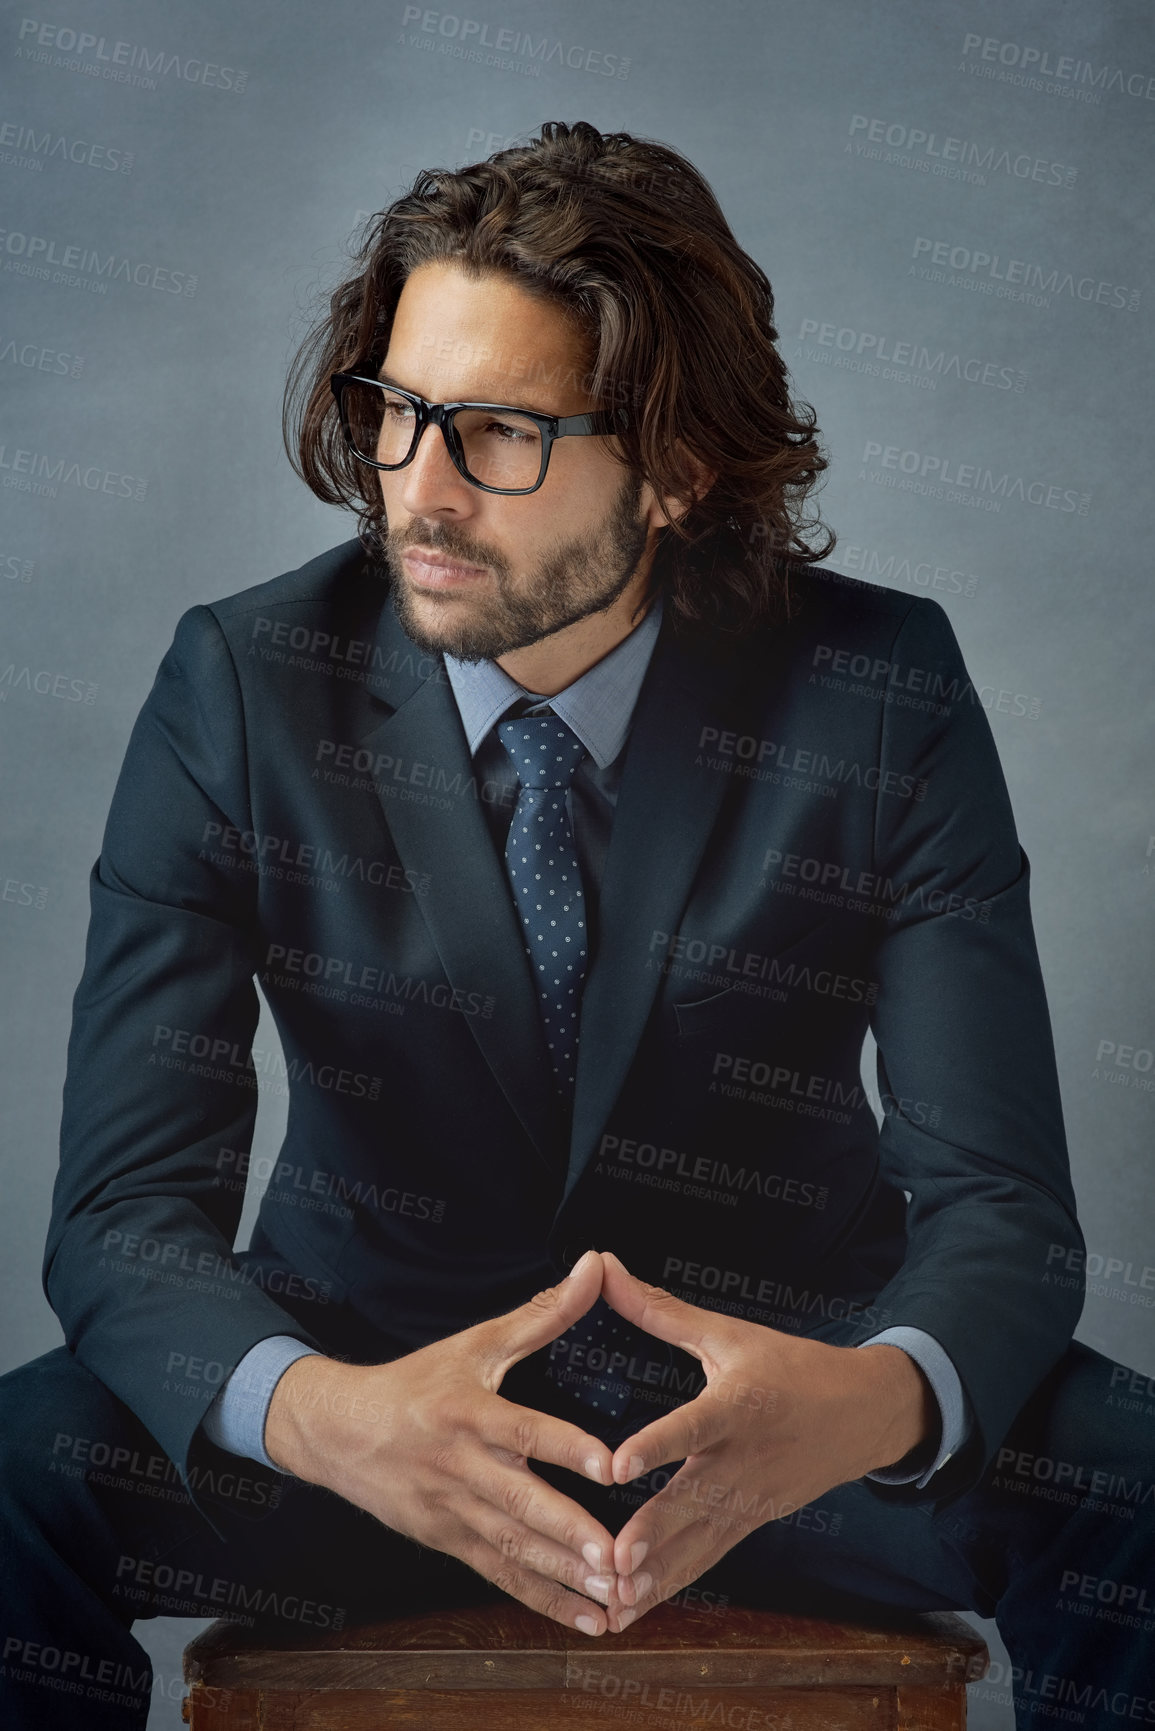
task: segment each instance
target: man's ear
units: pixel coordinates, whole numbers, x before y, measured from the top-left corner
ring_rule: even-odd
[[[717,472],[711,469],[704,463],[683,450],[682,455],[692,475],[692,493],[689,497],[670,494],[660,496],[670,518],[676,522],[681,520],[695,504],[707,494],[717,478]],[[660,529],[668,526],[657,496],[647,484],[643,497],[649,504],[649,521],[651,526]]]

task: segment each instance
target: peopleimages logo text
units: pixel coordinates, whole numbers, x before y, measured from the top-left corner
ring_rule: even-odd
[[[1020,369],[964,353],[931,346],[917,340],[896,340],[892,335],[853,328],[811,318],[802,318],[798,334],[799,342],[812,341],[826,348],[921,373],[1020,393],[1025,389],[1026,377]]]
[[[506,27],[492,28],[488,21],[444,13],[414,4],[404,6],[402,29],[415,25],[420,32],[472,49],[484,48],[544,65],[552,63],[623,80],[628,77],[631,63],[629,57],[562,42],[544,35],[537,39],[529,32]]]
[[[1092,495],[1053,482],[994,470],[979,463],[960,463],[952,457],[866,440],[861,461],[865,464],[877,463],[881,469],[917,477],[936,486],[993,496],[994,501],[1012,500],[1056,510],[1087,515]]]
[[[917,236],[914,241],[911,257],[945,269],[982,277],[1044,295],[1063,295],[1086,302],[1132,311],[1138,310],[1140,290],[1089,276],[1074,277],[1074,273],[1051,267],[929,237]]]
[[[1155,75],[1140,71],[1126,72],[1122,67],[1105,62],[1099,65],[1073,56],[1054,55],[1050,50],[968,32],[964,37],[963,58],[990,63],[1041,79],[1047,78],[1072,85],[1089,87],[1095,91],[1109,90],[1148,100],[1155,100]]]
[[[1070,187],[1078,177],[1076,168],[1028,152],[960,138],[900,122],[855,113],[850,120],[849,135],[856,153],[883,160],[905,159],[904,164],[939,173],[950,163],[975,171],[968,177],[985,185],[987,172],[1043,184]]]
[[[174,76],[181,82],[240,93],[244,90],[248,77],[247,71],[122,40],[110,42],[104,36],[58,24],[27,17],[21,21],[18,36],[17,57],[48,59],[47,50],[61,56],[75,56],[77,69],[94,71],[121,81],[133,82],[132,73],[163,77]]]
[[[3,151],[20,153],[18,159],[7,153],[0,160],[22,166],[43,167],[43,161],[53,158],[112,172],[131,172],[134,160],[134,152],[47,130],[38,132],[33,126],[7,121],[0,123],[0,147]]]
[[[109,253],[103,256],[96,248],[58,242],[55,238],[0,228],[0,252],[7,256],[3,269],[47,279],[51,266],[63,273],[75,273],[99,281],[102,293],[107,281],[121,280],[135,285],[190,296],[196,292],[198,279],[196,275],[162,266],[150,260]],[[6,260],[19,260],[17,265]]]

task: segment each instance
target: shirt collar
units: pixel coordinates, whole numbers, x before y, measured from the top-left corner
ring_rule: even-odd
[[[525,697],[549,703],[558,716],[568,724],[601,769],[615,761],[625,743],[637,697],[660,627],[663,603],[659,592],[641,623],[605,656],[558,694],[548,698],[527,691],[491,659],[467,663],[446,653],[443,658],[462,721],[471,758],[487,734],[514,701]]]

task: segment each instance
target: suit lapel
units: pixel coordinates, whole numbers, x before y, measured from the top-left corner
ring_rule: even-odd
[[[465,1018],[494,1076],[542,1158],[555,1173],[564,1143],[564,1124],[549,1065],[530,967],[504,870],[483,813],[457,705],[440,659],[423,656],[407,638],[388,599],[381,611],[374,664],[383,676],[369,682],[397,707],[382,721],[378,706],[358,742],[375,753],[387,753],[406,778],[412,769],[437,795],[425,804],[380,794],[385,818],[404,867],[428,878],[428,892],[417,899],[450,984],[459,990],[492,992],[496,1000],[492,1018]]]
[[[577,1075],[565,1202],[587,1166],[633,1062],[661,975],[652,960],[652,933],[676,931],[701,857],[730,781],[726,773],[706,767],[700,740],[704,725],[726,729],[736,717],[742,663],[719,648],[675,634],[668,604],[633,717],[599,901],[596,952],[586,978],[580,1015]]]

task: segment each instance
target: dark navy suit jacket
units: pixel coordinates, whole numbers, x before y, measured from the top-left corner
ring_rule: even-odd
[[[91,883],[92,915],[84,974],[76,994],[45,1286],[72,1349],[141,1419],[184,1473],[209,1443],[197,1429],[224,1376],[260,1338],[289,1332],[336,1356],[376,1363],[507,1310],[558,1278],[589,1243],[616,1250],[634,1272],[703,1305],[848,1346],[900,1322],[933,1334],[956,1366],[975,1416],[970,1440],[928,1488],[875,1487],[903,1501],[957,1494],[975,1484],[1025,1399],[1066,1347],[1082,1300],[1045,1278],[1058,1247],[1079,1246],[1049,1022],[1030,919],[1027,872],[989,726],[942,608],[820,569],[794,572],[792,617],[739,638],[678,630],[668,606],[632,720],[584,994],[572,1123],[560,1116],[546,1059],[529,964],[443,662],[420,652],[399,627],[384,574],[352,540],[285,575],[184,615],[132,734]],[[248,1255],[233,1252],[261,1070],[285,1076],[288,1129]],[[258,1013],[257,978],[275,1016],[285,1059],[248,1058]],[[868,1026],[878,1041],[881,1127],[860,1084],[860,1055]]]

